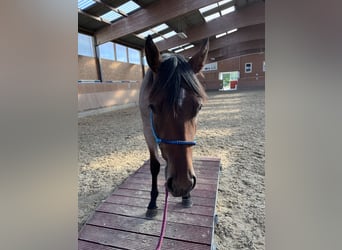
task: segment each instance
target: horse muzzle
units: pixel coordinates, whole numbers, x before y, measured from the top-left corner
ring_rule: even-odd
[[[195,176],[191,176],[193,177],[189,178],[185,181],[181,182],[177,182],[175,179],[171,177],[167,180],[166,185],[169,192],[175,197],[187,197],[192,190],[193,190],[196,185],[196,178]]]

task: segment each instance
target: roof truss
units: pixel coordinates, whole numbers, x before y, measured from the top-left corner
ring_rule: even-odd
[[[183,39],[177,36],[171,38],[161,42],[157,43],[158,48],[162,51],[186,43],[191,43],[209,37],[214,36],[223,32],[236,28],[241,28],[253,25],[265,23],[265,14],[264,3],[258,2],[240,10],[234,12],[228,15],[223,16],[203,25],[194,26],[191,30],[185,31],[189,38]]]
[[[172,19],[185,14],[191,11],[196,10],[207,5],[211,3],[217,2],[217,0],[198,0],[194,1],[174,0],[170,4],[170,0],[160,0],[150,5],[145,8],[141,9],[130,15],[126,18],[119,20],[111,25],[100,30],[96,34],[97,40],[97,44],[105,43],[105,42],[114,40],[127,35],[141,31],[145,29],[159,24],[165,22],[170,19]]]
[[[210,40],[209,51],[212,51],[229,46],[253,40],[260,40],[265,38],[265,25],[263,24],[257,24],[259,25],[249,26],[238,30],[238,31],[220,38],[214,38]],[[188,50],[183,51],[182,53],[185,57],[189,57],[196,53],[200,48],[200,44],[199,42],[196,46]]]
[[[244,54],[264,51],[265,47],[265,3],[261,0],[235,0],[220,6],[225,8],[235,4],[236,11],[226,15],[221,15],[220,17],[209,22],[204,22],[204,17],[221,10],[219,6],[202,14],[198,9],[212,4],[220,2],[220,0],[198,0],[194,1],[182,0],[144,0],[132,0],[142,7],[127,15],[116,8],[129,0],[94,0],[96,3],[90,7],[83,10],[78,9],[79,17],[79,32],[94,35],[97,45],[110,41],[124,44],[130,47],[143,50],[144,40],[135,35],[165,22],[170,28],[167,30],[155,33],[154,38],[158,37],[165,34],[170,31],[183,32],[188,36],[184,38],[177,36],[168,37],[163,40],[156,43],[160,51],[166,51],[171,48],[186,44],[191,44],[195,46],[180,53],[188,58],[197,52],[201,43],[202,39],[210,38],[210,46],[209,57],[214,58],[215,61],[222,59]],[[101,15],[109,10],[119,13],[124,17],[115,21],[109,22],[100,17]],[[237,28],[237,32],[215,39],[215,35],[231,30]]]

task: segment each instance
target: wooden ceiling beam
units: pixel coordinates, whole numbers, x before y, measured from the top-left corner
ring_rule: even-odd
[[[92,36],[94,35],[94,31],[88,29],[80,26],[78,28],[78,32]]]
[[[79,13],[90,18],[95,20],[101,22],[108,24],[109,24],[111,23],[105,20],[100,17],[97,17],[90,14],[80,9],[78,9],[78,13]]]
[[[237,50],[233,51],[228,54],[223,54],[220,56],[215,58],[215,60],[211,60],[207,63],[221,61],[223,60],[232,58],[237,57],[244,55],[254,54],[259,53],[263,53],[265,52],[265,48],[261,48],[257,47],[258,48],[251,48],[244,50]]]
[[[203,7],[209,4],[217,2],[217,0],[198,0],[194,1],[174,0],[171,3],[170,0],[160,0],[152,4],[139,10],[125,18],[121,19],[107,27],[100,29],[96,34],[97,45],[123,37],[132,33],[138,32],[142,30],[162,23],[192,11]]]
[[[263,53],[265,52],[265,48],[252,48],[248,50],[246,50],[236,51],[231,53],[227,55],[223,55],[220,57],[216,58],[215,62],[216,61],[221,61],[223,60],[232,58],[246,55],[258,53]],[[215,61],[210,61],[213,62]]]
[[[166,50],[170,48],[178,46],[182,44],[189,43],[201,40],[205,38],[213,36],[217,34],[231,30],[235,28],[240,28],[252,25],[260,24],[265,23],[265,2],[257,2],[248,6],[229,14],[213,20],[207,23],[193,27],[185,32],[189,38],[182,39],[177,36],[170,37],[169,39],[156,43],[158,48],[162,51]]]
[[[210,40],[209,45],[209,51],[212,51],[218,49],[235,44],[245,42],[252,40],[266,39],[265,38],[265,25],[263,24],[257,24],[259,25],[250,26],[240,29],[237,31],[231,34],[229,34],[220,38]],[[190,49],[183,51],[181,54],[186,57],[189,57],[195,54],[200,48],[200,44],[199,44],[194,47]]]
[[[210,62],[222,60],[222,58],[228,58],[233,57],[239,55],[240,52],[247,51],[264,51],[265,49],[265,40],[263,39],[257,39],[259,40],[254,40],[240,43],[231,45],[226,47],[215,50],[208,53],[208,63]]]
[[[123,12],[118,9],[113,7],[106,3],[101,0],[92,0],[94,1],[101,4],[105,6],[111,10],[124,16],[127,17],[127,14]]]

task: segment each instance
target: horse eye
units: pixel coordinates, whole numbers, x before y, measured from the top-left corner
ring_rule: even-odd
[[[152,111],[154,114],[156,110],[154,105],[150,104],[149,107]]]
[[[199,104],[197,107],[197,105],[193,107],[193,115],[196,116],[197,116],[202,107],[202,104]]]

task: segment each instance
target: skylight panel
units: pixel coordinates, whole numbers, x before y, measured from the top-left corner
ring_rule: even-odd
[[[159,32],[168,28],[170,27],[166,24],[164,23],[162,24],[152,28],[152,30],[156,31],[154,32]]]
[[[232,2],[232,0],[224,0],[217,3],[220,5],[220,6],[225,4],[229,2]]]
[[[170,31],[172,32],[169,32],[165,34],[163,34],[163,37],[167,39],[168,38],[173,36],[177,34],[175,31]]]
[[[203,13],[208,11],[214,8],[218,7],[217,3],[213,3],[215,4],[211,4],[202,8],[199,9],[200,12]]]
[[[225,32],[220,34],[219,34],[214,37],[219,38],[224,36],[228,34]]]
[[[127,14],[128,14],[140,8],[140,6],[134,2],[133,1],[129,1],[119,6],[118,9],[123,12]]]
[[[227,31],[227,34],[230,34],[237,31],[237,28]]]
[[[180,47],[184,47],[188,45],[190,45],[190,43],[186,43],[178,46]]]
[[[173,52],[177,53],[178,48],[180,50],[178,51],[183,51],[184,49],[182,48],[191,44],[189,43],[184,43],[186,44],[179,45],[175,47],[168,49],[171,50],[176,50]]]
[[[220,17],[220,13],[218,12],[215,13],[208,16],[204,17],[206,22],[208,22],[219,17]]]
[[[226,9],[221,10],[221,14],[222,16],[230,13],[235,11],[235,6],[232,6]]]
[[[99,17],[103,18],[103,19],[108,21],[111,22],[115,20],[116,20],[121,17],[121,15],[113,11],[110,11],[101,16]]]
[[[185,47],[184,46],[184,50],[185,50],[195,47],[193,46],[195,45],[191,44],[189,45]]]
[[[176,50],[173,52],[178,53],[184,51],[184,50],[185,49],[181,48]]]
[[[176,47],[169,48],[168,50],[172,51],[176,49],[180,48],[180,46],[176,46]]]
[[[194,47],[194,45],[190,43],[185,43],[181,45],[179,45],[177,46],[169,49],[169,51],[174,51],[174,53],[177,53],[185,50]]]
[[[95,4],[96,2],[92,0],[78,0],[78,8],[82,10],[83,10]]]
[[[159,36],[151,40],[155,41],[153,42],[158,42],[163,40],[165,39],[161,36]]]
[[[162,31],[167,29],[170,28],[167,24],[163,23],[163,24],[156,26],[144,32],[137,34],[137,36],[143,39],[145,39],[148,35],[152,35],[157,34]],[[163,34],[153,39],[153,41],[157,42],[168,38],[173,36],[177,34],[175,31],[170,31],[170,32]]]
[[[155,33],[151,30],[148,30],[144,32],[138,34],[138,36],[144,39],[149,35],[153,35]]]
[[[214,37],[219,38],[232,33],[237,31],[237,28],[230,30],[226,32],[218,34]]]

